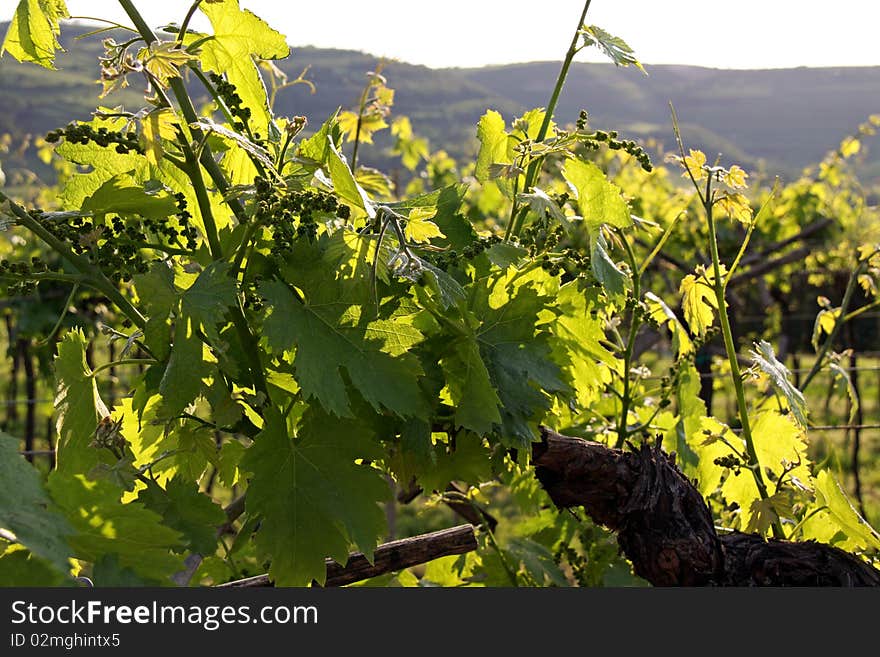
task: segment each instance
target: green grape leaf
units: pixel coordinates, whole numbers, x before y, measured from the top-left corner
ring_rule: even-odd
[[[280,354],[295,350],[294,365],[297,381],[308,398],[315,398],[328,410],[339,416],[350,416],[351,408],[343,370],[354,387],[377,411],[387,409],[402,417],[418,416],[425,406],[417,384],[422,371],[417,359],[405,352],[422,339],[421,333],[410,324],[392,319],[368,320],[370,312],[365,306],[344,300],[351,295],[350,284],[316,272],[311,273],[312,280],[303,279],[296,281],[305,298],[300,302],[281,281],[270,281],[261,286],[261,294],[267,300],[270,311],[262,330],[271,349]]]
[[[817,506],[826,508],[804,522],[804,537],[836,544],[846,550],[880,550],[880,534],[858,513],[834,476],[828,470],[821,470],[816,477],[815,484]],[[839,532],[845,534],[845,539],[840,541]]]
[[[798,390],[790,379],[790,371],[776,357],[774,350],[771,344],[763,339],[755,343],[755,348],[749,352],[753,360],[754,366],[767,375],[775,390],[785,398],[792,413],[802,427],[807,427],[807,405],[803,394]]]
[[[479,434],[487,434],[493,430],[493,425],[498,425],[502,420],[499,409],[500,401],[480,352],[477,342],[473,339],[467,341],[459,340],[447,349],[441,363],[446,378],[450,396],[455,409],[454,417],[456,426],[468,428]]]
[[[532,212],[539,217],[543,217],[546,213],[562,225],[567,229],[571,229],[571,220],[564,213],[557,203],[545,192],[539,188],[533,187],[531,193],[520,193],[517,200],[528,204]]]
[[[553,337],[547,327],[539,326],[539,316],[550,310],[556,300],[541,288],[550,282],[549,274],[540,269],[524,274],[511,269],[508,273],[481,280],[474,284],[469,302],[470,320],[461,326],[461,336],[450,346],[441,362],[444,371],[451,400],[455,406],[455,424],[482,434],[491,431],[493,424],[500,424],[500,435],[505,445],[526,448],[537,436],[537,424],[552,404],[551,394],[569,390],[559,367],[552,359],[554,348]]]
[[[674,312],[660,297],[649,291],[645,295],[645,300],[649,316],[661,326],[667,326],[672,336],[673,349],[677,359],[689,355],[694,352],[694,346],[684,327],[678,319]]]
[[[616,65],[625,67],[634,65],[644,73],[647,74],[643,66],[635,56],[633,49],[622,39],[612,35],[598,26],[592,25],[583,25],[580,32],[585,47],[596,46]]]
[[[96,217],[102,218],[110,212],[124,216],[137,216],[156,219],[172,216],[179,211],[174,196],[162,187],[152,189],[137,182],[128,172],[114,176],[106,181],[93,193],[82,201],[82,210],[93,212]]]
[[[176,475],[184,480],[195,481],[199,479],[209,463],[219,465],[214,439],[210,432],[195,429],[191,424],[167,423],[162,414],[162,397],[156,393],[147,399],[140,413],[134,409],[132,398],[124,398],[114,409],[113,419],[122,419],[122,433],[134,457],[133,466],[140,468],[152,464],[150,470],[157,483],[163,485]]]
[[[86,473],[100,461],[99,450],[90,446],[99,421],[110,414],[100,398],[96,383],[85,359],[86,339],[80,328],[67,333],[59,345],[55,363],[56,394],[54,403],[58,414],[56,426],[58,436],[57,449],[57,471],[68,473]]]
[[[289,56],[289,48],[283,35],[268,26],[265,22],[250,11],[240,9],[238,0],[225,0],[221,2],[202,3],[199,8],[210,20],[214,33],[213,37],[204,41],[200,46],[199,56],[204,70],[226,75],[242,100],[242,106],[251,110],[250,122],[253,130],[266,137],[270,115],[265,88],[254,59],[280,59]]]
[[[596,289],[586,289],[576,280],[562,286],[556,298],[559,315],[552,330],[565,354],[559,356],[558,361],[562,364],[575,391],[577,404],[582,408],[586,408],[594,401],[604,385],[610,383],[612,371],[620,371],[620,360],[600,343],[605,337],[604,321],[596,314],[600,304]]]
[[[338,124],[339,108],[330,115],[330,116],[312,136],[302,141],[299,146],[297,152],[300,157],[307,158],[321,165],[325,164],[328,160],[330,156],[330,147],[341,143],[341,130]]]
[[[629,209],[620,188],[609,181],[604,173],[593,163],[575,159],[566,160],[563,170],[563,176],[577,195],[577,203],[578,211],[591,232],[606,224],[618,228],[627,228],[633,224]]]
[[[387,498],[389,489],[380,472],[365,465],[357,465],[354,461],[375,448],[369,445],[361,449],[359,433],[328,430],[321,436],[307,436],[295,441],[291,439],[279,412],[271,408],[266,414],[264,428],[245,455],[242,466],[254,475],[248,490],[246,506],[250,515],[260,514],[262,521],[255,540],[259,553],[270,560],[269,576],[277,586],[306,586],[313,580],[323,585],[326,578],[325,557],[330,557],[344,565],[352,542],[370,558],[380,535],[385,530],[384,515],[378,503]]]
[[[64,0],[20,0],[8,28],[0,50],[0,57],[7,52],[20,62],[31,62],[48,69],[55,69],[55,51],[62,50],[57,38],[60,34],[60,20],[70,17]]]
[[[161,524],[161,517],[136,502],[122,503],[121,489],[106,480],[89,481],[85,476],[56,472],[49,476],[48,489],[51,496],[76,531],[69,541],[76,558],[95,563],[103,556],[115,555],[121,567],[129,568],[142,577],[169,583],[170,575],[181,569],[182,559],[172,552],[184,548],[179,532]]]
[[[684,317],[692,333],[698,336],[703,336],[714,321],[716,308],[718,304],[714,289],[706,280],[705,276],[698,277],[689,274],[682,280],[679,293],[683,295],[682,306]]]
[[[632,218],[627,204],[620,189],[608,180],[604,173],[593,163],[575,159],[566,162],[563,168],[563,176],[577,196],[577,206],[587,228],[589,239],[592,270],[597,280],[613,295],[622,295],[625,290],[626,275],[610,257],[606,240],[602,234],[602,227],[606,225],[623,229],[632,225]]]
[[[460,481],[475,485],[488,481],[492,478],[491,457],[491,449],[480,436],[463,430],[456,435],[454,448],[434,450],[433,465],[418,476],[418,480],[424,490],[443,492],[451,481]]]
[[[607,243],[600,230],[590,231],[591,269],[596,278],[611,295],[622,296],[625,291],[627,276],[624,272],[612,259],[607,249]]]
[[[20,543],[53,567],[56,572],[64,573],[69,570],[68,559],[71,555],[66,539],[72,533],[72,529],[64,518],[58,513],[41,484],[39,472],[19,454],[19,441],[0,432],[0,528],[11,531]]]
[[[183,313],[202,325],[209,337],[213,337],[215,341],[219,341],[216,332],[216,325],[223,322],[226,311],[237,303],[237,290],[235,282],[229,274],[231,267],[230,263],[213,262],[201,272],[194,282],[183,294],[181,298],[181,308]]]
[[[334,146],[332,140],[328,136],[327,168],[335,190],[340,197],[356,208],[362,210],[371,219],[376,216],[375,204],[371,201],[366,193],[357,183],[346,161]]]
[[[174,339],[169,360],[159,385],[159,391],[163,399],[161,412],[166,418],[180,414],[201,393],[204,377],[210,373],[210,364],[205,361],[204,351],[205,347],[196,332],[197,328],[196,322],[187,315],[182,315],[177,318],[174,335]]]
[[[174,274],[171,268],[165,263],[157,260],[146,273],[135,275],[134,281],[140,303],[150,316],[163,319],[167,318],[178,301],[178,293],[174,284]]]
[[[218,476],[221,483],[228,487],[234,486],[241,480],[243,475],[239,466],[242,458],[246,451],[244,445],[240,442],[236,440],[231,440],[222,445],[219,456]]]
[[[509,163],[508,146],[508,135],[505,129],[505,123],[501,114],[494,110],[488,110],[481,118],[478,124],[477,135],[480,145],[474,175],[479,182],[484,183],[491,181],[490,166],[497,163]]]
[[[460,249],[472,244],[477,238],[477,234],[471,222],[459,212],[467,190],[467,185],[453,184],[431,192],[409,198],[399,202],[386,204],[398,213],[406,214],[413,209],[432,209],[431,221],[436,224],[444,236],[433,241],[436,246]]]
[[[445,237],[437,224],[430,220],[434,215],[433,209],[427,208],[414,208],[410,212],[404,232],[406,239],[411,242],[420,243],[430,242],[432,239]]]
[[[765,411],[751,419],[752,436],[759,462],[764,473],[769,470],[775,478],[780,478],[785,470],[787,481],[797,481],[801,486],[808,487],[812,480],[807,456],[803,430],[789,415],[784,415],[776,411]],[[755,518],[756,513],[768,514],[771,508],[766,504],[754,504],[761,501],[757,485],[751,472],[744,469],[737,475],[731,474],[722,485],[722,494],[729,503],[736,503],[740,509],[742,529],[764,527],[766,518]],[[772,508],[776,513],[780,510],[778,504],[773,504]]]
[[[137,500],[150,510],[160,515],[165,525],[181,533],[190,549],[199,554],[210,555],[217,549],[217,529],[227,520],[223,510],[206,495],[199,492],[197,485],[191,481],[186,481],[178,475],[166,483],[164,491],[157,483],[151,481],[139,494]]]

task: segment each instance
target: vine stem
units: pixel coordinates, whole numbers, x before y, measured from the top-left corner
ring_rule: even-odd
[[[187,153],[188,172],[203,214],[206,233],[213,257],[218,260],[223,257],[218,231],[211,212],[209,199],[205,182],[201,174],[200,163],[206,170],[220,193],[224,195],[229,188],[228,181],[214,158],[209,147],[206,143],[197,160],[190,160],[190,152]],[[242,306],[239,304],[231,308],[230,316],[248,361],[248,365],[255,390],[264,394],[268,402],[271,398],[260,358],[258,341],[248,324]],[[169,79],[169,85],[177,100],[184,118],[196,142],[205,143],[203,131],[192,125],[198,121],[198,116],[184,84],[180,76]],[[120,4],[148,44],[158,40],[131,0],[119,0]],[[246,224],[248,220],[243,207],[237,201],[230,199],[228,203],[238,221]]]
[[[745,395],[742,376],[737,357],[737,353],[727,310],[725,290],[725,280],[721,273],[721,268],[713,210],[714,204],[711,185],[713,176],[709,175],[707,179],[705,193],[702,199],[707,218],[710,250],[713,270],[713,287],[715,294],[722,334],[735,392],[742,430],[742,436],[744,440],[750,468],[753,474],[761,499],[765,500],[769,498],[769,494],[756,450],[752,434]],[[785,539],[785,533],[778,518],[772,524],[773,536],[778,539]]]
[[[631,247],[622,233],[620,236],[625,248],[632,272],[633,290],[631,298],[633,304],[631,315],[628,339],[625,347],[624,356],[623,390],[621,399],[622,407],[617,431],[616,448],[622,448],[626,439],[629,435],[627,420],[631,402],[631,392],[630,375],[636,338],[641,324],[641,316],[637,309],[641,294],[641,273],[636,264],[635,257]]]
[[[576,29],[560,70],[535,142],[540,142],[545,139],[570,67],[575,56],[581,49],[577,44],[592,0],[586,0]],[[513,198],[512,220],[508,224],[504,239],[506,241],[518,235],[522,227],[526,212],[526,207],[516,212],[517,204],[516,196]],[[537,181],[542,166],[543,158],[537,158],[530,163],[526,173],[523,191],[528,193]]]
[[[143,329],[146,324],[146,319],[122,294],[113,282],[106,277],[101,269],[82,256],[77,255],[64,243],[47,230],[44,226],[22,207],[0,192],[0,202],[6,202],[17,219],[19,223],[41,239],[83,275],[82,279],[78,281],[70,281],[88,285],[100,291],[108,297],[138,328]]]

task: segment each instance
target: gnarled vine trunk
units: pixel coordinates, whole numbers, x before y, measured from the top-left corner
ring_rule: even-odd
[[[582,506],[593,519],[616,532],[621,549],[631,561],[637,574],[657,586],[880,586],[880,572],[859,558],[832,546],[813,542],[793,542],[765,539],[759,536],[737,532],[718,536],[711,514],[701,495],[675,464],[674,459],[657,447],[644,446],[637,451],[624,451],[543,429],[541,442],[534,444],[532,458],[538,478],[558,507]]]

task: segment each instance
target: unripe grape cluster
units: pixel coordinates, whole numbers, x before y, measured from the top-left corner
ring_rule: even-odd
[[[215,72],[209,74],[212,83],[218,95],[222,100],[235,120],[233,127],[240,132],[244,132],[247,124],[251,117],[251,109],[242,106],[242,100],[234,85]],[[254,136],[259,138],[259,134]]]
[[[103,126],[96,129],[90,125],[82,123],[72,122],[65,127],[51,131],[44,138],[49,143],[56,143],[63,139],[70,143],[84,145],[92,142],[102,147],[115,146],[116,153],[125,154],[132,152],[144,155],[144,151],[135,132],[112,131]]]
[[[177,205],[176,226],[167,218],[148,217],[125,220],[118,215],[108,216],[105,223],[97,223],[90,217],[75,216],[65,221],[46,219],[42,211],[37,209],[30,212],[42,225],[58,239],[67,243],[75,254],[87,256],[114,282],[129,281],[135,274],[147,272],[149,264],[142,253],[151,234],[161,241],[184,246],[180,240],[185,240],[187,249],[193,250],[197,247],[197,229],[190,223],[191,215],[188,211],[185,196],[180,192],[174,195]]]
[[[255,179],[256,199],[255,220],[271,229],[273,234],[272,254],[278,256],[290,251],[293,247],[296,240],[303,238],[312,241],[317,237],[318,221],[320,216],[332,215],[342,219],[350,219],[350,208],[346,205],[340,204],[335,196],[325,192],[314,190],[293,191],[272,184],[264,178],[259,177]]]
[[[607,131],[597,130],[591,135],[587,135],[583,145],[592,150],[598,150],[603,143],[611,150],[622,150],[635,158],[645,172],[651,172],[653,168],[650,158],[645,150],[633,140],[619,140],[617,131]],[[576,124],[579,131],[584,131],[587,127],[587,113],[582,110]]]

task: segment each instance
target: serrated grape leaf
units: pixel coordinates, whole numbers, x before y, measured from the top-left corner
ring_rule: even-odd
[[[540,315],[555,305],[555,299],[543,293],[542,287],[550,276],[540,268],[524,275],[512,269],[507,273],[481,280],[473,285],[468,309],[472,319],[462,325],[462,334],[451,347],[441,362],[452,401],[456,408],[455,423],[481,434],[491,431],[493,424],[500,424],[501,440],[508,446],[526,448],[537,435],[537,424],[552,404],[552,394],[569,390],[559,367],[553,360],[553,335],[543,326],[538,326]]]
[[[134,281],[140,304],[150,316],[163,319],[167,318],[178,299],[178,293],[174,284],[174,274],[172,270],[165,262],[156,261],[146,273],[135,275]]]
[[[424,473],[429,472],[437,464],[437,456],[433,445],[431,427],[427,421],[420,419],[411,419],[404,422],[400,429],[400,439],[399,446],[390,462],[390,466],[401,486],[409,486],[413,479],[417,479]]]
[[[224,321],[225,312],[237,303],[237,289],[235,281],[229,274],[231,263],[211,262],[199,275],[194,282],[183,294],[181,298],[181,308],[184,313],[203,326],[207,335],[212,338],[214,343],[219,343],[216,326]]]
[[[400,202],[387,204],[398,213],[417,208],[431,208],[437,210],[432,219],[445,236],[434,243],[439,246],[450,246],[456,249],[462,248],[472,243],[477,239],[477,235],[470,221],[459,212],[468,188],[466,184],[454,184],[431,192],[410,198]]]
[[[426,261],[420,261],[424,273],[426,284],[434,293],[439,300],[441,305],[444,310],[451,308],[467,298],[467,294],[458,282],[449,274]]]
[[[54,402],[57,415],[56,429],[58,435],[56,465],[58,471],[68,473],[86,473],[101,460],[99,450],[89,446],[92,440],[99,421],[110,414],[100,398],[95,380],[92,376],[85,357],[86,339],[80,328],[68,332],[60,343],[54,363],[55,369],[56,391]]]
[[[353,142],[356,138],[362,143],[369,144],[373,143],[372,134],[388,127],[388,124],[380,113],[376,112],[364,112],[360,117],[352,111],[344,111],[339,114],[338,120],[340,128],[344,133],[346,142]]]
[[[545,546],[533,540],[523,537],[512,537],[507,543],[504,549],[510,559],[517,563],[521,564],[524,569],[539,586],[550,586],[569,587],[570,583],[554,558],[553,552]]]
[[[787,479],[794,478],[806,485],[812,481],[803,430],[789,415],[784,415],[776,411],[765,411],[751,419],[751,430],[757,456],[766,481],[766,472],[770,470],[775,478],[779,477],[788,469]],[[729,503],[736,503],[740,509],[742,528],[753,526],[759,521],[753,518],[754,513],[762,511],[766,512],[766,506],[755,506],[755,502],[761,499],[754,477],[750,471],[743,469],[738,476],[730,475],[722,485],[722,494]]]
[[[803,394],[794,385],[790,378],[790,371],[776,357],[775,352],[771,344],[763,339],[755,343],[755,348],[750,352],[755,366],[767,375],[774,388],[780,394],[785,398],[793,415],[804,428],[807,424],[807,405]]]
[[[359,165],[356,172],[356,182],[370,195],[386,198],[393,196],[395,187],[394,181],[389,176],[377,169]]]
[[[242,477],[242,473],[239,467],[240,462],[246,450],[243,444],[236,440],[231,440],[222,445],[219,455],[218,477],[221,483],[230,488],[238,483]]]
[[[180,532],[187,542],[187,547],[198,554],[210,555],[217,549],[217,530],[226,520],[226,516],[221,508],[208,496],[200,492],[194,482],[176,476],[166,483],[165,490],[154,482],[150,482],[139,494],[137,500],[150,510],[160,515],[164,525]]]
[[[611,295],[622,296],[625,291],[627,275],[612,259],[608,252],[606,241],[600,229],[590,231],[591,268],[595,277]]]
[[[480,352],[477,342],[473,340],[459,340],[447,349],[441,363],[455,412],[454,418],[456,426],[469,428],[478,434],[487,434],[493,430],[493,426],[502,423],[499,409],[500,401]]]
[[[545,213],[550,215],[554,219],[568,229],[571,225],[571,220],[563,212],[557,203],[545,192],[539,188],[533,187],[531,193],[522,193],[518,195],[519,201],[527,203],[532,211],[539,217],[543,217]]]
[[[692,333],[702,337],[713,323],[718,304],[714,289],[706,280],[704,276],[699,277],[689,274],[682,280],[679,291],[682,296],[682,306],[684,317]]]
[[[430,242],[432,239],[445,237],[439,227],[431,219],[435,214],[432,208],[415,208],[410,211],[404,233],[406,239],[411,242],[420,243]]]
[[[181,569],[182,559],[172,552],[184,548],[179,532],[161,524],[161,517],[136,502],[122,503],[121,489],[109,482],[102,480],[90,481],[84,476],[56,472],[49,476],[48,489],[51,496],[76,531],[69,541],[76,558],[95,563],[103,556],[116,555],[120,566],[129,568],[143,577],[167,582],[170,575]]]
[[[557,304],[560,314],[555,323],[553,331],[564,353],[558,359],[567,373],[575,391],[577,403],[583,408],[589,407],[604,386],[611,381],[611,372],[620,370],[620,360],[600,343],[605,337],[603,321],[597,314],[600,303],[595,289],[585,289],[575,280],[561,287],[557,296]]]
[[[65,519],[58,513],[41,484],[39,472],[19,454],[20,445],[18,440],[0,432],[0,520],[0,528],[11,531],[20,543],[47,562],[58,573],[65,573],[69,570],[68,559],[72,554],[65,540],[73,531]]]
[[[289,56],[289,48],[283,35],[268,26],[265,22],[250,11],[240,9],[238,0],[225,0],[221,2],[202,3],[199,8],[209,18],[215,35],[201,44],[199,56],[204,70],[226,75],[242,100],[242,106],[251,109],[250,123],[253,130],[265,138],[270,115],[265,88],[254,59],[279,59]]]
[[[360,299],[354,299],[343,273],[318,263],[311,271],[291,271],[297,278],[296,284],[305,298],[299,301],[284,283],[270,280],[261,287],[261,294],[267,300],[270,312],[263,325],[263,332],[271,349],[279,354],[295,350],[294,365],[297,381],[308,398],[315,398],[328,410],[339,416],[349,416],[351,412],[349,396],[343,376],[343,370],[353,386],[376,410],[387,409],[402,417],[418,416],[425,406],[417,384],[423,371],[417,360],[406,352],[422,339],[421,333],[405,320],[391,319],[369,320],[371,312]],[[348,265],[357,268],[357,262]]]
[[[0,47],[0,57],[7,52],[20,62],[31,62],[49,69],[55,69],[55,55],[57,50],[63,50],[57,38],[60,34],[60,20],[70,17],[64,0],[20,0],[7,30],[3,43]]]
[[[501,114],[494,110],[488,110],[481,118],[478,124],[477,135],[480,145],[474,175],[479,182],[484,183],[491,181],[490,168],[492,164],[510,162],[508,155],[508,135],[505,129],[505,123]]]
[[[142,142],[145,147],[146,156],[151,164],[158,165],[164,154],[163,140],[172,141],[176,139],[178,122],[175,112],[168,108],[157,108],[142,116],[140,121],[142,136]]]
[[[620,189],[608,180],[604,173],[593,163],[575,159],[566,162],[563,168],[563,175],[576,196],[578,211],[583,218],[589,237],[592,270],[595,277],[611,294],[622,295],[625,290],[626,275],[610,257],[605,239],[602,234],[602,226],[606,225],[622,229],[632,225],[631,213]]]
[[[443,492],[451,481],[462,481],[475,486],[492,478],[491,449],[480,436],[463,430],[456,435],[454,448],[443,445],[434,450],[434,465],[420,474],[418,480],[424,490]]]
[[[147,577],[139,574],[131,568],[121,565],[118,557],[114,554],[107,554],[98,558],[91,568],[90,579],[95,587],[101,588],[108,587],[118,587],[125,588],[153,586],[162,586],[162,577]]]
[[[858,513],[834,476],[826,470],[820,470],[814,481],[817,500],[817,504],[827,507],[804,522],[804,538],[812,538],[837,545],[843,549],[852,550],[880,550],[880,534]],[[841,540],[840,532],[846,537]]]
[[[855,424],[861,402],[859,394],[851,377],[850,371],[843,367],[837,362],[829,362],[829,370],[832,374],[835,387],[842,386],[846,393],[849,403],[850,410],[847,422],[850,424]]]
[[[379,536],[385,531],[384,515],[378,503],[387,498],[389,489],[380,472],[365,465],[357,465],[354,461],[375,448],[369,445],[362,451],[358,432],[336,432],[330,428],[321,436],[308,436],[295,441],[290,438],[280,413],[273,409],[266,412],[265,426],[245,455],[241,466],[253,474],[246,501],[247,513],[263,517],[255,539],[259,553],[270,560],[269,576],[277,586],[306,586],[313,580],[323,585],[326,578],[325,557],[330,557],[345,565],[352,542],[371,559]]]
[[[591,231],[605,224],[618,228],[626,228],[632,225],[631,213],[619,187],[609,181],[604,173],[593,163],[575,159],[568,159],[563,168],[563,176],[576,194],[578,211]]]
[[[633,65],[640,69],[643,73],[647,74],[643,66],[635,56],[633,49],[622,39],[612,35],[600,27],[593,25],[583,25],[580,31],[585,46],[596,46],[617,66],[625,66]]]
[[[308,396],[316,398],[324,407],[340,416],[348,416],[350,412],[348,394],[341,370],[345,369],[354,386],[378,409],[383,406],[403,416],[412,415],[419,405],[416,386],[420,369],[412,358],[394,358],[387,350],[387,340],[411,342],[414,335],[402,336],[392,323],[382,319],[366,323],[359,321],[360,307],[334,307],[332,298],[322,296],[321,290],[308,302],[300,303],[282,282],[270,281],[262,286],[261,292],[273,310],[264,322],[264,333],[271,348],[280,353],[296,349],[294,364],[298,381]]]
[[[171,417],[179,414],[200,394],[204,377],[210,373],[211,365],[205,361],[204,352],[205,346],[196,332],[197,326],[195,321],[187,315],[182,315],[177,318],[174,335],[174,340],[168,362],[159,385],[159,391],[163,399],[161,412],[164,417]]]

